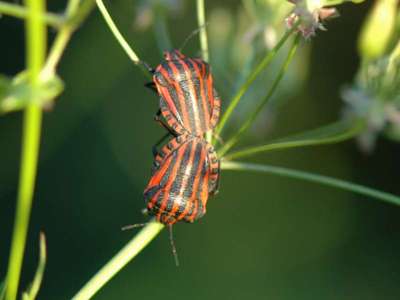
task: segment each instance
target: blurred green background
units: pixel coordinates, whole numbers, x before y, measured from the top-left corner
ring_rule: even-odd
[[[166,230],[96,295],[95,299],[322,299],[400,299],[400,208],[363,197],[321,186],[273,176],[226,171],[222,173],[220,193],[209,201],[207,216],[194,224],[178,224],[174,230],[181,266],[175,267]],[[152,120],[158,106],[157,96],[142,86],[147,81],[137,67],[133,66],[106,27],[98,12],[94,12],[73,38],[60,65],[59,72],[66,84],[65,92],[59,97],[53,111],[45,114],[40,163],[21,286],[25,288],[33,276],[37,263],[39,230],[46,232],[48,244],[48,263],[39,299],[68,299],[137,232],[121,232],[122,225],[144,222],[148,219],[140,213],[144,205],[142,193],[149,177],[152,160],[151,146],[163,133],[163,129]],[[371,4],[368,0],[364,5],[340,5],[341,17],[327,24],[328,31],[318,33],[316,38],[301,45],[301,57],[292,67],[299,71],[298,76],[291,71],[292,80],[281,85],[282,104],[273,119],[275,124],[267,130],[268,114],[263,116],[246,139],[247,144],[261,143],[269,138],[312,128],[337,120],[342,109],[340,90],[342,86],[351,82],[358,67],[356,40],[364,17]],[[250,160],[306,170],[342,178],[399,194],[400,145],[381,139],[372,155],[361,154],[354,141],[335,146],[314,147],[256,156]],[[21,113],[14,113],[0,117],[0,278],[5,276],[15,207],[20,152]],[[114,0],[106,2],[116,22],[140,56],[151,65],[156,66],[162,57],[153,28],[137,30],[135,20],[139,1]],[[24,27],[20,20],[4,17],[0,21],[0,73],[12,76],[24,68]],[[191,31],[197,28],[194,1],[184,1],[184,6],[167,19],[174,47],[179,47]],[[215,37],[211,42],[211,63],[215,70],[216,87],[225,102],[233,93],[234,85],[228,80],[234,68],[222,63],[220,41]],[[208,16],[235,20],[243,8],[240,1],[206,1]],[[193,38],[183,52],[189,55],[199,55],[198,38]],[[211,37],[218,28],[224,30],[225,22],[209,24]],[[63,2],[49,3],[49,9],[57,12],[64,8]],[[239,46],[226,43],[224,47],[237,52],[235,57],[242,57]],[[50,30],[50,40],[55,34]]]

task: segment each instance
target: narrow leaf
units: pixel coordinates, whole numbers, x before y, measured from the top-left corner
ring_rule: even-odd
[[[363,195],[393,204],[400,205],[400,197],[395,195],[346,181],[330,177],[292,169],[280,167],[250,163],[223,161],[221,166],[223,170],[244,171],[249,171],[273,174],[279,176],[293,178],[329,186]]]
[[[282,150],[290,148],[328,144],[337,143],[352,138],[362,131],[365,125],[364,119],[347,119],[345,120],[341,120],[331,124],[312,130],[274,141],[264,145],[251,147],[228,154],[224,157],[228,160],[236,158],[248,156],[263,152]]]

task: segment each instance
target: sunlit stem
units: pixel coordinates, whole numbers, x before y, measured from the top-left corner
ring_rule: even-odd
[[[148,70],[136,54],[122,35],[115,24],[107,10],[102,0],[96,0],[97,5],[104,19],[112,33],[120,45],[131,60],[134,64],[138,65],[139,67],[145,75],[146,77],[151,78],[151,76]]]
[[[46,9],[44,0],[26,0],[26,6],[28,10],[28,14],[26,20],[26,43],[27,47],[26,56],[28,74],[30,83],[32,87],[32,100],[26,108],[24,112],[21,163],[16,213],[6,280],[6,300],[16,300],[22,265],[24,255],[26,240],[34,191],[36,177],[40,138],[41,131],[42,113],[37,96],[40,83],[40,72],[44,62],[46,50],[46,27],[42,17]]]
[[[310,138],[303,138],[296,139],[296,138],[284,140],[282,141],[272,142],[265,145],[249,147],[235,152],[229,153],[223,157],[224,159],[229,160],[251,156],[256,154],[269,152],[272,151],[283,150],[293,148],[297,148],[301,147],[331,144],[342,142],[353,138],[358,135],[364,130],[366,121],[362,119],[354,119],[348,128],[344,128],[341,132],[336,132],[330,135],[313,137],[312,133],[329,127],[335,126],[339,123],[345,122],[342,121],[326,126],[313,130],[303,133],[305,134],[309,134]]]
[[[14,17],[22,19],[25,19],[28,15],[28,10],[24,7],[16,4],[10,3],[8,3],[0,1],[0,14],[8,15]],[[52,13],[45,13],[41,15],[41,18],[43,18],[43,22],[47,23],[50,26],[57,28],[61,27],[64,23],[65,21],[63,17],[59,15]]]
[[[200,35],[199,33],[201,51],[202,55],[202,59],[207,62],[209,62],[209,53],[207,33],[206,28],[205,5],[204,0],[197,0],[197,16],[198,26],[200,29]]]
[[[201,51],[202,59],[207,62],[209,62],[209,56],[208,39],[206,27],[205,6],[204,0],[198,0],[196,1],[197,7],[197,17],[198,27],[200,31],[199,35]],[[212,141],[212,131],[208,131],[205,136],[207,141],[210,142]]]
[[[72,299],[75,300],[85,300],[89,299],[94,295],[126,265],[138,255],[159,233],[165,226],[164,225],[153,220],[149,223],[104,266],[92,277]]]
[[[393,204],[400,205],[400,197],[395,195],[346,181],[330,177],[292,169],[267,165],[229,161],[223,161],[221,167],[223,170],[242,171],[247,171],[267,173],[279,176],[292,178],[316,183],[352,192],[363,195]]]

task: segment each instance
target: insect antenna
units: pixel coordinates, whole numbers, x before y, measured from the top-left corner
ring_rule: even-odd
[[[150,66],[149,64],[144,61],[141,60],[134,63],[137,65],[140,65],[144,67],[149,73],[154,74],[155,70],[151,67]]]
[[[173,233],[172,225],[168,225],[169,229],[169,235],[170,243],[176,266],[178,267],[179,265],[179,260],[176,247],[174,242]]]
[[[129,230],[131,229],[143,227],[147,225],[148,224],[150,223],[139,223],[137,224],[133,224],[124,226],[120,229],[123,231]]]
[[[179,50],[181,53],[183,49],[186,45],[190,39],[191,39],[198,34],[199,34],[200,31],[205,28],[208,24],[209,23],[206,23],[204,24],[191,32],[188,36],[184,41],[179,49]]]

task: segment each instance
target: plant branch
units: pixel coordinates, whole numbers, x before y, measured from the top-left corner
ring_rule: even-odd
[[[276,90],[280,82],[287,70],[296,52],[299,42],[301,35],[297,34],[296,38],[290,50],[289,51],[284,63],[281,68],[271,87],[266,96],[259,104],[256,108],[235,134],[235,135],[228,140],[218,152],[219,156],[221,157],[228,151],[237,143],[239,139],[251,126],[257,117],[264,107],[269,101]]]
[[[8,3],[0,1],[0,14],[8,15],[14,17],[22,19],[26,19],[26,18],[28,14],[28,10],[24,7],[16,4],[10,3]],[[65,20],[62,16],[52,13],[45,13],[41,15],[42,21],[49,25],[57,29],[61,27],[64,24]]]
[[[393,204],[400,205],[400,197],[395,195],[346,181],[330,177],[292,169],[267,165],[262,165],[258,164],[228,161],[222,161],[221,169],[236,171],[249,171],[273,174],[279,176],[292,178],[317,183],[352,192],[363,195],[386,202]]]
[[[200,34],[199,34],[202,57],[203,61],[209,62],[209,54],[208,41],[206,27],[205,9],[205,5],[204,0],[197,0],[197,16],[198,26],[200,30]]]
[[[32,100],[25,110],[23,124],[22,153],[18,194],[16,213],[10,255],[7,274],[6,291],[6,300],[16,300],[25,247],[34,190],[37,168],[41,130],[42,114],[41,108],[36,98],[38,93],[36,91],[40,85],[40,72],[44,62],[46,50],[46,26],[41,17],[45,11],[45,4],[43,0],[26,0],[28,11],[26,22],[27,65],[29,80],[33,90],[32,96]]]
[[[199,36],[201,51],[201,55],[203,60],[207,62],[209,62],[210,57],[209,56],[208,39],[206,27],[205,6],[204,0],[197,0],[197,17],[198,27],[200,31]],[[212,142],[212,132],[211,131],[207,132],[206,132],[205,136],[206,140],[210,143]]]
[[[143,250],[158,234],[164,227],[164,225],[153,220],[152,220],[106,264],[92,277],[72,299],[73,300],[83,300],[90,299],[95,294],[117,273]]]
[[[289,137],[271,142],[265,145],[251,147],[228,154],[224,156],[224,159],[229,160],[250,156],[255,154],[279,150],[283,150],[291,148],[338,143],[352,138],[358,135],[365,127],[365,121],[361,119],[357,119],[353,120],[344,120],[325,126]]]
[[[81,5],[79,5],[79,1],[75,0],[68,1],[68,3],[66,10],[66,14],[67,22],[61,29],[57,35],[51,49],[45,65],[41,75],[43,79],[49,78],[56,72],[56,68],[67,45],[73,33],[79,26],[87,16],[90,12],[94,5],[94,0],[89,0],[83,1]]]
[[[262,71],[269,65],[280,49],[295,30],[297,30],[298,22],[289,30],[288,30],[272,50],[269,51],[264,58],[251,74],[247,78],[236,94],[233,98],[224,114],[223,115],[219,124],[215,131],[215,133],[218,137],[231,116],[236,107],[244,94],[250,87],[250,86],[255,80]]]
[[[121,46],[133,63],[139,67],[145,75],[146,77],[151,79],[151,76],[148,70],[145,66],[141,61],[137,55],[129,45],[118,29],[107,10],[102,0],[96,0],[97,5],[104,19],[112,33]]]

